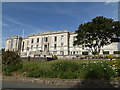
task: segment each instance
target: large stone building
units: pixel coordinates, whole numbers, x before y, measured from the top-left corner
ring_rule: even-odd
[[[18,36],[14,36],[7,39],[6,42],[6,46],[5,50],[11,50],[18,51],[18,53],[19,53],[21,57],[29,57],[27,56],[36,57],[51,57],[53,55],[57,55],[59,59],[60,58],[70,58],[77,57],[81,56],[83,51],[88,51],[84,49],[83,50],[82,45],[78,46],[73,46],[73,43],[76,38],[74,37],[78,34],[72,33],[74,32],[69,32],[66,30],[62,31],[55,31],[57,32],[48,31],[41,33],[29,35],[28,37],[24,38]],[[104,46],[101,51],[100,54],[103,54],[103,51],[109,51],[109,54],[113,54],[114,51],[120,51],[120,43],[113,43],[107,46]],[[91,54],[90,51],[89,54]]]

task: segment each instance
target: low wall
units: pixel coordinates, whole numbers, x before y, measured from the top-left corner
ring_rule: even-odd
[[[54,60],[54,59],[46,57],[22,57],[20,58],[24,61],[47,61]]]

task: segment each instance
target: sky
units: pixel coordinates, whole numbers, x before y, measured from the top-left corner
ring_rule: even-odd
[[[22,36],[23,31],[24,29],[24,37],[26,37],[31,34],[44,32],[45,31],[54,31],[63,30],[67,30],[71,32],[75,32],[79,26],[80,24],[91,21],[91,20],[97,16],[102,16],[116,20],[118,20],[118,3],[116,2],[15,2],[3,2],[2,5],[2,46],[4,49],[6,39],[12,36]]]

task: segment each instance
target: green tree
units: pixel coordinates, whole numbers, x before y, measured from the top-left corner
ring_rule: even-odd
[[[8,75],[8,72],[10,76],[11,74],[11,73],[21,68],[22,66],[22,61],[19,55],[14,51],[5,51],[3,48],[2,50],[2,68],[3,72],[7,73]]]
[[[102,47],[106,45],[108,45],[112,43],[112,39],[114,38],[118,38],[120,35],[120,22],[118,21],[113,21],[113,19],[107,18],[102,16],[98,16],[95,18],[91,20],[93,21],[82,24],[79,25],[78,30],[75,31],[76,35],[77,34],[76,38],[78,39],[74,41],[74,45],[81,45],[89,51],[94,54],[99,54]]]

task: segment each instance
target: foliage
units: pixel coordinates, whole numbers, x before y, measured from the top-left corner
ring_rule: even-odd
[[[95,51],[91,53],[94,55],[98,55],[100,53]]]
[[[118,72],[118,73],[120,77],[120,59],[112,61],[108,64],[112,67],[112,68]]]
[[[61,62],[55,63],[51,65],[51,70],[55,73],[56,73],[58,78],[66,79],[70,79],[77,78],[78,69],[80,69],[79,65],[77,63],[71,62],[66,62],[68,61],[64,62]]]
[[[89,52],[86,51],[82,52],[82,55],[88,55],[88,53]]]
[[[113,79],[116,75],[115,71],[109,66],[107,62],[98,62],[96,63],[92,63],[89,65],[84,66],[83,68],[83,72],[81,73],[83,73],[82,78],[86,79],[99,80],[108,80]]]
[[[93,18],[91,22],[83,23],[85,24],[80,24],[77,31],[75,33],[77,34],[76,39],[78,39],[74,41],[74,45],[81,45],[86,48],[86,50],[90,51],[91,52],[96,52],[100,53],[101,48],[106,45],[108,45],[112,43],[111,39],[112,41],[112,39],[120,36],[120,21],[113,21],[113,19],[110,19],[102,16],[98,16],[95,18]]]
[[[109,51],[103,51],[103,54],[109,54]]]
[[[12,75],[12,72],[16,71],[22,68],[22,62],[20,57],[16,52],[12,51],[5,51],[3,48],[2,50],[2,69],[6,76],[7,75]]]
[[[120,51],[114,51],[114,54],[120,54]]]
[[[40,78],[38,77],[47,78],[53,78],[70,79],[74,79],[78,78],[86,80],[87,79],[107,80],[106,79],[108,80],[113,78],[118,75],[115,72],[116,68],[115,70],[112,65],[113,65],[113,60],[109,61],[105,61],[101,60],[102,61],[96,60],[90,60],[89,59],[90,63],[88,63],[88,60],[67,60],[69,61],[63,60],[53,60],[55,61],[43,62],[31,62],[33,61],[28,62],[28,61],[24,64],[23,65],[22,70],[21,68],[21,72],[26,73],[26,76],[29,77]],[[49,68],[48,66],[49,64]]]
[[[111,55],[107,56],[108,59],[112,59],[115,58]]]
[[[38,69],[31,72],[28,72],[27,77],[34,77],[35,78],[42,77],[45,78],[43,77],[52,78],[56,78],[56,73],[54,73],[50,70],[46,70]]]

